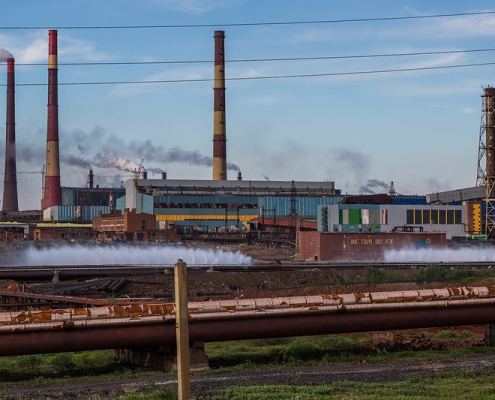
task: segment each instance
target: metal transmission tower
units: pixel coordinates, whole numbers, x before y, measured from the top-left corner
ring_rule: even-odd
[[[485,201],[486,205],[485,214],[485,223],[484,232],[490,237],[495,236],[495,142],[495,88],[489,87],[483,89],[485,90],[482,96],[482,106],[480,128],[477,179],[476,186],[485,186]],[[485,168],[482,164],[483,159],[485,159]]]

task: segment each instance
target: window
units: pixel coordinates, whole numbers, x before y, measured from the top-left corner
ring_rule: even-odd
[[[407,224],[414,224],[414,210],[407,210]]]
[[[455,223],[454,216],[454,210],[447,210],[447,224],[453,224]]]
[[[455,219],[454,217],[455,224],[462,224],[462,210],[455,210]]]
[[[434,224],[438,224],[438,210],[431,210],[431,223]]]
[[[430,218],[431,214],[430,210],[423,210],[423,224],[430,224]]]
[[[414,224],[418,224],[418,225],[422,224],[422,210],[415,210]]]
[[[446,224],[446,210],[439,210],[439,223],[442,224]]]

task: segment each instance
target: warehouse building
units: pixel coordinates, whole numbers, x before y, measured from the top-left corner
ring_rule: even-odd
[[[249,226],[249,222],[256,218],[268,218],[294,216],[315,216],[319,205],[337,204],[341,201],[340,192],[335,190],[334,182],[256,181],[233,180],[229,181],[201,180],[131,179],[126,182],[126,196],[117,200],[116,208],[120,210],[129,209],[136,209],[138,213],[146,213],[155,215],[159,229],[175,228],[181,233],[187,233],[194,229],[200,232],[246,231]]]
[[[472,209],[470,203],[466,205],[400,205],[388,204],[382,205],[356,204],[323,205],[318,207],[317,219],[319,232],[332,232],[351,233],[366,232],[370,233],[391,232],[445,232],[447,239],[457,236],[464,236],[468,231],[473,229],[473,221],[470,222],[471,227],[466,227],[467,219],[467,214],[474,215],[465,211]]]

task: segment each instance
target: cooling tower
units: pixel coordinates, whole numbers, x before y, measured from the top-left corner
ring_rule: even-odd
[[[2,209],[2,211],[18,211],[18,200],[16,172],[15,128],[15,83],[14,58],[7,58],[7,89],[6,112],[6,134],[5,157],[5,164],[4,187]]]
[[[57,49],[57,30],[49,30],[49,44],[48,67],[48,99],[47,132],[46,163],[44,190],[43,197],[43,209],[57,205],[61,205],[60,167],[59,154],[58,112],[58,72]]]
[[[224,41],[225,35],[224,31],[215,31],[214,35],[215,47],[214,70],[214,125],[213,148],[213,180],[227,180],[226,139],[226,124],[225,101],[225,70]]]

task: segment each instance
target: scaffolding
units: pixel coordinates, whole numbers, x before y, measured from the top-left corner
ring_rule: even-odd
[[[495,237],[495,88],[487,86],[484,90],[482,97],[482,103],[480,129],[478,158],[477,177],[476,186],[485,186],[485,215],[483,232],[491,238]]]

